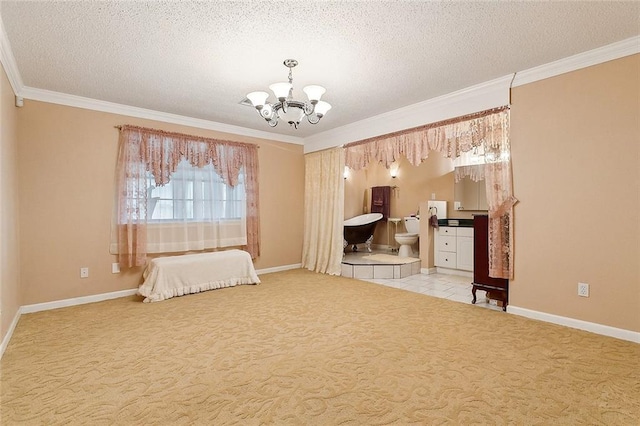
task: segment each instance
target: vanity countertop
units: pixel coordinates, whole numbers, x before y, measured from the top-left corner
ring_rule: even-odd
[[[439,219],[438,221],[438,225],[440,226],[459,227],[473,227],[473,219]]]

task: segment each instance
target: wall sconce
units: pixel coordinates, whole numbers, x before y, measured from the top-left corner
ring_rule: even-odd
[[[394,164],[391,165],[389,171],[390,169],[390,174],[391,178],[396,178],[398,174],[399,169],[399,165],[394,163]]]
[[[349,170],[348,166],[345,166],[343,174],[344,179],[346,180],[348,178],[349,174]]]

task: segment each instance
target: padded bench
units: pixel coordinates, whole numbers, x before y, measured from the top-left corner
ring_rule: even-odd
[[[224,251],[156,258],[152,260],[143,273],[144,283],[138,288],[138,293],[145,297],[144,302],[153,302],[160,301],[174,297],[215,289],[245,284],[258,284],[260,281],[255,271],[252,260],[248,252],[234,249]]]

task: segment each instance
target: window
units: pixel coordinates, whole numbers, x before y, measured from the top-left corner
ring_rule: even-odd
[[[238,219],[245,217],[246,199],[243,170],[239,173],[238,182],[235,187],[226,185],[210,164],[202,168],[193,167],[189,162],[183,159],[178,165],[176,171],[172,174],[168,183],[163,186],[155,186],[155,179],[151,173],[147,173],[147,188],[149,188],[148,209],[148,223],[158,223],[176,221],[204,221]]]

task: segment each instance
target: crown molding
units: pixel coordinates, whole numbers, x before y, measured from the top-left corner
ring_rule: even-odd
[[[22,98],[68,106],[146,119],[222,132],[239,135],[302,145],[303,139],[298,137],[266,132],[222,123],[152,110],[105,101],[36,88],[24,87],[20,94]]]
[[[568,57],[549,63],[522,71],[517,73],[512,86],[515,87],[552,77],[609,61],[640,53],[640,36],[636,36],[631,38]]]
[[[305,153],[313,152],[338,146],[348,143],[447,119],[510,104],[509,103],[509,87],[514,75],[509,75],[454,92],[371,117],[314,135],[305,138]]]
[[[6,73],[11,86],[15,95],[18,96],[23,89],[24,85],[19,72],[16,61],[11,48],[1,17],[0,18],[0,61],[2,64]]]

